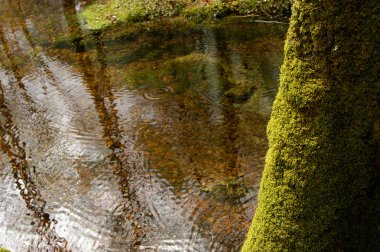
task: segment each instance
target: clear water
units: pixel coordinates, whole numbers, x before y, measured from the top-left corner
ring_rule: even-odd
[[[0,246],[17,251],[239,251],[255,211],[257,196],[267,145],[265,130],[278,85],[279,68],[282,61],[284,35],[287,27],[281,24],[258,23],[246,18],[231,18],[201,26],[161,21],[156,23],[137,26],[126,25],[101,33],[90,34],[76,12],[73,1],[0,0],[0,241]]]

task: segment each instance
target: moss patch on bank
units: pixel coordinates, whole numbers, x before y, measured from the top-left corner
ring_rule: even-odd
[[[0,252],[12,252],[10,250],[0,247]]]
[[[179,16],[190,20],[201,21],[224,17],[231,14],[238,15],[251,15],[264,16],[270,19],[278,17],[288,17],[290,14],[290,0],[212,0],[208,1],[202,0],[191,1],[187,0],[144,0],[106,0],[103,4],[96,3],[86,6],[80,14],[90,30],[103,29],[117,23],[132,23],[151,20],[158,18],[169,17],[175,17]]]

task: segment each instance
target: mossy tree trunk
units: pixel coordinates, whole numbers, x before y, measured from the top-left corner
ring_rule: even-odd
[[[267,129],[270,144],[260,190],[258,208],[242,250],[243,251],[380,251],[379,238],[379,194],[379,160],[377,159],[379,134],[379,106],[378,108],[380,69],[380,1],[372,0],[295,0],[292,11],[291,21],[285,46],[285,60],[281,70],[280,88],[273,109],[272,116]]]

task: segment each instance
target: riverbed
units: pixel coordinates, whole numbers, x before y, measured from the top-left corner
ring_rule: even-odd
[[[287,26],[279,23],[258,22],[250,18],[233,17],[201,24],[190,24],[165,20],[141,24],[125,24],[103,31],[88,31],[76,8],[65,1],[0,0],[0,211],[0,247],[6,247],[13,252],[36,251],[239,251],[254,214],[257,203],[257,196],[267,148],[266,127],[278,86],[280,66],[283,60],[283,44]]]

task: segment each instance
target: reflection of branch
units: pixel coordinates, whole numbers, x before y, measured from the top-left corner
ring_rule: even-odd
[[[261,11],[271,19],[274,18],[264,10],[261,4],[259,4]]]
[[[56,220],[50,218],[50,215],[45,210],[46,202],[42,197],[36,185],[30,175],[30,168],[26,159],[25,142],[20,146],[20,141],[17,135],[18,130],[16,126],[13,122],[11,112],[6,105],[4,90],[0,84],[0,113],[4,119],[4,124],[0,126],[0,148],[9,158],[11,164],[16,186],[25,202],[27,208],[33,212],[33,216],[37,225],[37,231],[39,238],[36,248],[43,242],[48,246],[55,251],[67,251],[67,243],[65,239],[58,236],[55,231],[54,225],[56,224]],[[22,84],[21,79],[18,75],[18,70],[12,59],[10,48],[4,38],[3,30],[0,30],[0,41],[3,46],[6,56],[10,62],[12,70],[15,75],[18,86],[23,97],[29,104],[34,104],[33,99],[26,93],[25,86]],[[35,46],[26,26],[20,2],[17,0],[17,6],[13,6],[13,2],[9,0],[8,4],[21,15],[21,20],[20,25],[23,32],[34,52],[36,52]],[[30,243],[29,251],[35,250]],[[32,106],[31,110],[36,110]]]
[[[22,79],[19,75],[19,69],[18,69],[16,64],[12,61],[13,58],[11,54],[11,51],[5,39],[4,33],[3,29],[0,28],[0,42],[3,47],[6,58],[9,60],[11,70],[15,76],[16,80],[17,80],[17,84],[19,88],[22,92],[21,92],[26,101],[27,101],[30,103],[34,103],[34,102],[30,96],[26,93],[26,90],[24,85],[21,80]]]
[[[72,41],[72,43],[76,52],[83,52],[85,51],[85,47],[83,41],[82,31],[80,27],[79,23],[77,19],[75,5],[75,0],[63,0],[63,10],[66,21],[69,29],[70,35],[74,35]]]
[[[289,25],[289,23],[288,22],[284,22],[273,20],[264,20],[257,19],[253,20],[253,22],[260,23],[269,23],[282,24]],[[256,15],[246,15],[242,16],[234,16],[234,18],[248,18],[259,17]]]
[[[285,22],[270,20],[254,20],[254,22],[261,23],[270,23],[283,24],[287,25],[290,23]]]
[[[124,215],[132,225],[135,238],[131,246],[131,250],[136,250],[145,234],[144,227],[141,227],[144,218],[147,214],[137,198],[136,190],[129,183],[131,171],[136,169],[133,157],[129,156],[126,151],[121,151],[125,146],[122,141],[123,137],[119,129],[119,124],[114,95],[112,91],[111,82],[106,72],[107,68],[105,57],[104,48],[100,37],[96,35],[95,42],[95,47],[97,55],[97,60],[99,67],[97,70],[86,54],[80,54],[80,58],[86,84],[94,101],[96,110],[98,114],[100,122],[103,128],[103,136],[109,148],[112,152],[109,159],[115,164],[114,173],[120,178],[119,183],[123,199],[128,201],[124,203],[123,210]]]
[[[11,114],[5,103],[4,93],[1,85],[0,88],[0,112],[5,121],[4,125],[0,125],[0,148],[9,158],[10,162],[12,165],[14,179],[17,187],[26,204],[27,208],[33,212],[33,216],[37,224],[37,232],[40,236],[40,240],[37,245],[44,240],[46,240],[46,244],[49,244],[54,251],[66,251],[67,241],[63,238],[59,237],[56,233],[54,228],[55,220],[50,218],[49,214],[44,211],[46,202],[42,197],[37,187],[33,181],[29,173],[29,166],[27,161],[25,148],[19,144],[19,140],[16,133],[18,131],[16,127],[13,123]]]

